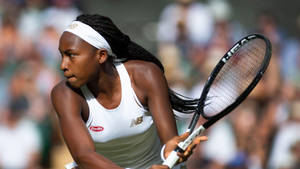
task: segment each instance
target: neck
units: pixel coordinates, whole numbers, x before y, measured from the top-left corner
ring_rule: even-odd
[[[96,98],[98,98],[104,95],[109,97],[112,96],[115,91],[119,91],[118,90],[120,87],[120,82],[118,73],[116,69],[113,65],[105,65],[103,69],[99,71],[98,76],[96,79],[91,82],[87,84],[88,88],[89,88]]]

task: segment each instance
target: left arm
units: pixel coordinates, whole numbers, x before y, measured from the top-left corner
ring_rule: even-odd
[[[163,73],[157,66],[152,63],[139,61],[128,61],[131,62],[136,62],[128,67],[134,67],[134,75],[131,75],[133,80],[133,87],[138,97],[142,104],[148,107],[151,113],[155,123],[162,144],[167,144],[163,155],[166,157],[176,148],[177,144],[187,138],[189,134],[185,133],[178,137],[175,119],[174,115],[169,98],[168,87],[167,81]],[[180,156],[179,163],[185,161],[191,154],[196,145],[203,141],[207,139],[206,137],[197,137],[184,153],[177,154]],[[156,167],[165,167],[167,166],[157,165],[152,167],[153,169]]]
[[[159,67],[154,64],[149,62],[139,61],[130,61],[129,69],[132,69],[133,86],[136,93],[140,101],[149,108],[153,118],[158,131],[159,136],[162,143],[164,144],[172,138],[177,135],[177,131],[175,119],[174,114],[172,110],[169,98],[168,87],[167,82],[163,73],[159,68]]]

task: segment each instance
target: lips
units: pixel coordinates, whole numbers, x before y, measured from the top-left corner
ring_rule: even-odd
[[[65,77],[69,80],[73,79],[74,78],[76,77],[73,75],[64,74]]]
[[[71,75],[64,73],[64,75],[66,78],[70,78],[75,76],[73,75]]]

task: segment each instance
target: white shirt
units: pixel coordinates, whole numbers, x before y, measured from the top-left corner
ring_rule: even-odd
[[[27,167],[29,161],[32,154],[40,151],[40,141],[39,134],[36,128],[33,123],[27,120],[21,120],[14,128],[10,128],[6,126],[1,125],[0,128],[0,161],[1,167],[6,168],[16,168],[21,169]]]
[[[122,63],[116,64],[116,68],[119,74],[121,83],[122,95],[120,104],[115,108],[111,109],[107,109],[98,102],[88,88],[84,85],[81,89],[85,97],[88,104],[90,113],[86,125],[95,143],[96,149],[97,152],[122,167],[136,168],[140,169],[149,167],[153,164],[161,164],[160,153],[161,145],[155,126],[154,126],[152,117],[148,111],[144,109],[137,97],[131,85],[131,81],[128,73],[124,65]]]

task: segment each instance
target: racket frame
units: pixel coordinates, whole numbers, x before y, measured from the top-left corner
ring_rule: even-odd
[[[236,43],[234,45],[220,60],[217,64],[208,78],[205,84],[200,97],[197,107],[196,111],[193,116],[192,120],[187,130],[190,134],[188,138],[178,144],[174,151],[173,150],[168,157],[163,163],[163,165],[167,165],[170,169],[175,165],[179,158],[177,155],[177,152],[183,152],[192,142],[195,138],[217,121],[224,117],[234,109],[242,102],[243,102],[250,93],[261,79],[268,66],[270,61],[272,48],[271,46],[271,42],[266,38],[262,35],[258,34],[253,34],[245,37],[240,40]],[[262,39],[266,45],[266,50],[264,58],[258,72],[250,84],[234,102],[215,116],[209,117],[204,114],[204,110],[205,102],[208,92],[213,82],[222,68],[231,57],[235,53],[244,45],[250,41],[257,38]],[[197,123],[200,116],[204,117],[207,121],[202,125],[198,127],[195,131],[193,131]]]
[[[234,45],[220,60],[217,64],[208,78],[206,82],[202,91],[196,111],[188,128],[188,130],[192,132],[197,123],[198,119],[199,119],[200,115],[206,119],[208,121],[202,125],[206,128],[210,127],[211,125],[229,113],[234,109],[242,102],[244,101],[260,80],[267,68],[271,57],[271,52],[272,50],[270,41],[262,35],[258,34],[253,34],[245,37],[236,43]],[[219,113],[217,115],[210,117],[206,116],[204,112],[205,101],[210,88],[218,74],[223,67],[230,58],[237,52],[238,52],[241,47],[247,43],[252,40],[256,39],[258,38],[263,40],[266,44],[266,50],[264,58],[261,65],[259,69],[260,70],[249,85],[242,93],[234,102]]]

